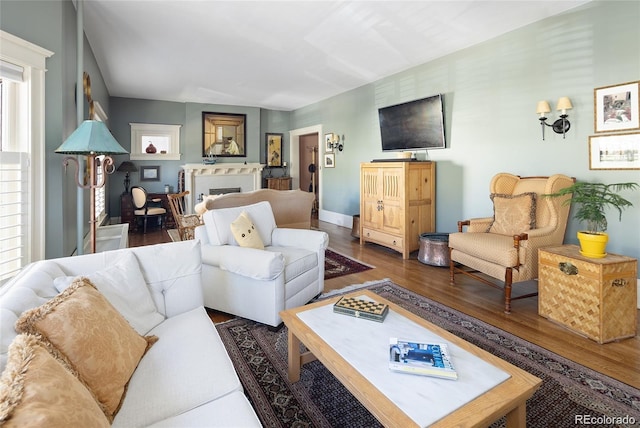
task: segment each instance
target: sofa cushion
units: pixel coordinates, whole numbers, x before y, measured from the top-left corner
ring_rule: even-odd
[[[235,391],[229,394],[184,413],[171,417],[149,426],[150,428],[202,427],[206,424],[213,426],[226,427],[239,427],[243,428],[254,427],[263,427],[243,392],[239,391]],[[212,421],[212,415],[215,415],[215,425]]]
[[[164,316],[158,312],[142,273],[136,256],[131,252],[125,252],[116,263],[96,272],[86,276],[138,333],[143,335],[164,320]],[[64,276],[54,279],[54,285],[58,291],[62,292],[72,283],[75,277],[69,276]]]
[[[203,220],[205,224],[209,241],[213,245],[238,245],[230,229],[230,224],[240,215],[242,211],[246,211],[253,220],[265,247],[272,244],[271,235],[276,225],[270,203],[265,201],[254,204],[238,207],[208,210],[203,216]]]
[[[264,249],[264,244],[254,223],[246,211],[242,211],[240,215],[231,223],[230,227],[233,235],[240,247],[251,248],[262,250]]]
[[[21,333],[40,334],[57,348],[69,360],[70,364],[80,377],[90,388],[104,408],[106,417],[111,420],[120,407],[129,379],[146,351],[157,338],[139,336],[127,322],[87,278],[79,278],[63,292],[43,305],[23,313],[16,323],[16,330]]]
[[[5,428],[32,426],[53,427],[109,427],[110,425],[102,409],[89,389],[78,380],[61,361],[56,359],[35,335],[18,335],[9,348],[7,367],[2,374],[0,381],[0,422]]]
[[[65,274],[55,262],[46,260],[33,263],[25,267],[14,280],[20,280],[19,286],[6,286],[0,287],[0,371],[5,367],[9,345],[17,335],[14,327],[15,322],[24,311],[39,306],[58,294],[53,285],[54,278]]]
[[[127,427],[146,426],[183,413],[235,391],[242,391],[241,385],[218,333],[203,307],[167,319],[150,332],[161,338],[144,357],[133,375],[129,384],[127,396],[113,422],[113,427]]]
[[[511,236],[536,228],[536,194],[532,192],[528,192],[515,195],[497,194],[491,194],[490,197],[494,205],[494,219],[487,232]]]

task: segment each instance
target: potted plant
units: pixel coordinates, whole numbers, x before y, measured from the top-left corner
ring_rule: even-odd
[[[577,233],[582,255],[592,258],[601,258],[606,256],[605,248],[608,241],[607,226],[607,220],[604,211],[611,206],[618,211],[620,221],[624,209],[631,207],[632,203],[617,193],[623,190],[637,190],[640,186],[633,182],[608,184],[601,183],[575,182],[574,184],[551,194],[543,195],[550,197],[557,197],[572,194],[572,198],[565,200],[563,204],[575,204],[577,208],[573,216],[577,221],[586,223],[587,229]]]

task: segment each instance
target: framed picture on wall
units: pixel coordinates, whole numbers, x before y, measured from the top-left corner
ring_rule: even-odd
[[[640,81],[621,84],[594,89],[595,133],[605,132],[625,131],[640,129],[640,106],[639,102],[640,94]]]
[[[327,168],[335,168],[335,153],[325,153],[324,156],[324,167]]]
[[[140,166],[140,181],[160,181],[160,166]]]
[[[325,151],[326,153],[330,153],[333,152],[333,143],[332,145],[333,139],[333,133],[328,133],[324,135]]]
[[[208,112],[202,112],[203,152],[203,157],[246,157],[246,114],[239,114]]]
[[[265,133],[266,155],[266,162],[268,167],[283,167],[283,133]]]
[[[635,170],[640,169],[640,132],[633,133],[589,136],[589,169],[594,170]]]

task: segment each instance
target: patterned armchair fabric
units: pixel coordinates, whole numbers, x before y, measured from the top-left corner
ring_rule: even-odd
[[[562,204],[568,198],[549,198],[541,195],[552,193],[571,185],[575,180],[560,173],[549,177],[521,177],[507,173],[499,173],[491,180],[490,191],[494,204],[494,216],[467,220],[458,222],[458,232],[449,235],[450,259],[450,283],[455,285],[455,273],[461,273],[472,277],[484,283],[504,290],[505,313],[510,313],[512,284],[536,278],[538,273],[538,248],[563,244],[570,206]],[[530,297],[538,293],[532,293],[517,298]],[[496,230],[504,233],[513,232],[512,234],[495,233]],[[502,282],[497,283],[491,277]]]

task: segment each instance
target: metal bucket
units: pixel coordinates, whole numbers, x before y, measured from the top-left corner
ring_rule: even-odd
[[[449,266],[450,260],[449,248],[448,245],[449,235],[445,233],[424,233],[420,235],[420,242],[418,260],[423,263],[434,266]]]
[[[353,223],[352,227],[351,236],[355,238],[360,238],[360,216],[359,214],[353,216]]]

